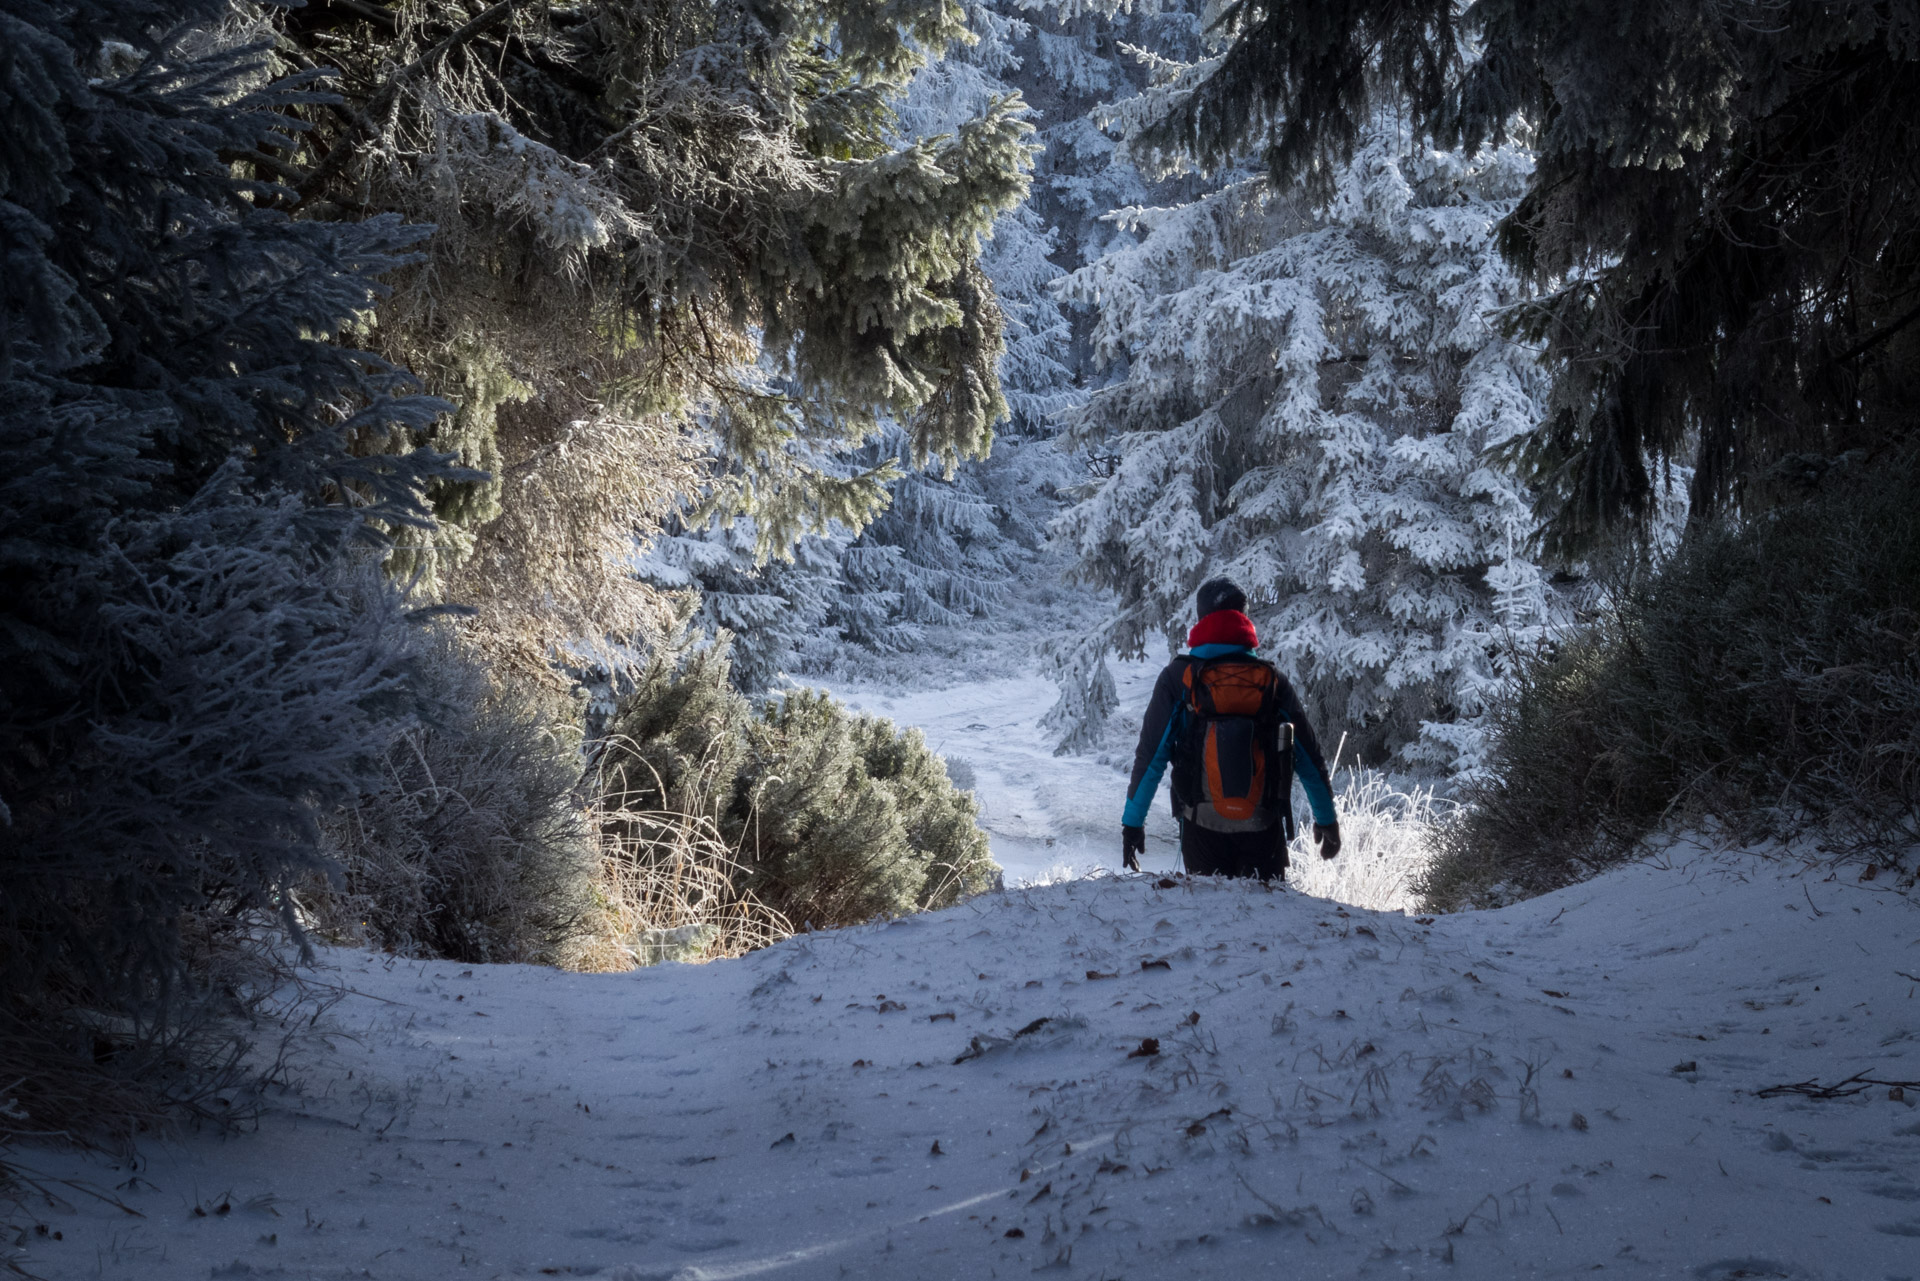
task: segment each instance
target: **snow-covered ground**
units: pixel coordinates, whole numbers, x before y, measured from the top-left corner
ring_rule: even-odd
[[[1054,756],[1055,736],[1042,729],[1039,721],[1056,700],[1056,686],[1043,676],[1029,674],[977,679],[949,689],[906,688],[869,682],[832,681],[830,690],[854,709],[890,718],[902,727],[920,727],[933,750],[971,770],[982,823],[1009,886],[1060,880],[1120,866],[1120,815],[1132,760],[1130,749],[1085,755]],[[1115,739],[1135,732],[1161,664],[1142,662],[1112,662],[1121,705]],[[1148,824],[1149,848],[1143,869],[1171,871],[1179,866],[1176,826],[1165,801],[1160,802]]]
[[[149,1141],[136,1167],[56,1152],[24,1154],[40,1171],[84,1180],[122,1200],[137,1218],[75,1192],[25,1235],[24,1265],[45,1277],[712,1278],[1230,1277],[1770,1277],[1872,1279],[1920,1276],[1920,1109],[1880,1085],[1843,1099],[1759,1098],[1764,1086],[1848,1078],[1920,1079],[1920,911],[1886,884],[1734,854],[1682,853],[1498,912],[1416,921],[1251,885],[1108,876],[988,895],[944,913],[793,939],[741,960],[595,976],[328,952],[325,977],[351,989],[255,1132]]]
[[[829,688],[853,707],[922,729],[933,748],[955,764],[980,805],[980,820],[1009,887],[1046,884],[1120,867],[1120,819],[1138,726],[1160,666],[1159,662],[1112,662],[1119,703],[1100,750],[1083,755],[1054,756],[1055,737],[1039,724],[1056,695],[1052,683],[1039,677],[979,675],[953,688],[934,690],[842,680]],[[1337,765],[1334,782],[1341,810],[1347,853],[1331,864],[1314,855],[1304,833],[1295,842],[1289,880],[1308,893],[1372,907],[1412,908],[1417,899],[1412,885],[1426,857],[1424,823],[1436,813],[1431,792],[1398,790],[1384,777]],[[1150,872],[1179,869],[1178,831],[1164,783],[1147,821],[1148,851],[1141,865]],[[1294,811],[1304,819],[1309,812],[1296,784]]]

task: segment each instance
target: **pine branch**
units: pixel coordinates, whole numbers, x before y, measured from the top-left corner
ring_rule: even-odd
[[[522,0],[497,0],[499,1],[434,45],[399,71],[383,92],[383,96],[396,93],[401,85],[455,49],[468,43],[483,32],[511,14]]]
[[[391,30],[397,28],[397,20],[392,12],[371,4],[363,3],[359,0],[320,0],[323,7],[343,10],[365,19],[382,25]]]
[[[1851,362],[1891,338],[1897,333],[1920,319],[1920,307],[1916,307],[1903,315],[1885,324],[1874,333],[1845,352],[1831,357],[1825,362],[1823,369],[1830,369]]]
[[[443,38],[396,72],[371,100],[366,114],[369,119],[377,119],[384,116],[407,83],[456,49],[464,46],[501,21],[511,16],[522,0],[500,0]]]

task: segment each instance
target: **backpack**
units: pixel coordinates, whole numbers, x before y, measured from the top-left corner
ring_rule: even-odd
[[[1186,695],[1180,707],[1181,723],[1175,739],[1172,763],[1173,798],[1178,816],[1209,830],[1223,832],[1262,831],[1281,826],[1292,837],[1291,805],[1293,725],[1282,719],[1279,674],[1271,664],[1243,653],[1207,659],[1189,659],[1182,674]]]

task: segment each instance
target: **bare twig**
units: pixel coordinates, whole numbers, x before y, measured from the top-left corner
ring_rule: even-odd
[[[1355,1163],[1386,1179],[1396,1187],[1408,1194],[1415,1194],[1416,1190],[1393,1176],[1363,1160],[1354,1157]]]
[[[1771,1086],[1756,1091],[1756,1097],[1767,1098],[1795,1095],[1816,1099],[1827,1100],[1854,1096],[1876,1087],[1899,1088],[1920,1088],[1920,1080],[1890,1080],[1871,1077],[1862,1072],[1830,1085],[1820,1085],[1815,1077],[1802,1082]]]

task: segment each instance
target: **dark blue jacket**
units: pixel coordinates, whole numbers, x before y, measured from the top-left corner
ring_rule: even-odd
[[[1183,672],[1189,658],[1208,659],[1236,653],[1253,654],[1249,647],[1224,644],[1200,645],[1167,665],[1158,678],[1143,721],[1123,815],[1123,826],[1142,826],[1168,764],[1186,702]],[[1337,822],[1328,769],[1317,740],[1295,692],[1283,674],[1279,676],[1280,716],[1294,726],[1294,770],[1308,799],[1315,823],[1328,826]]]

